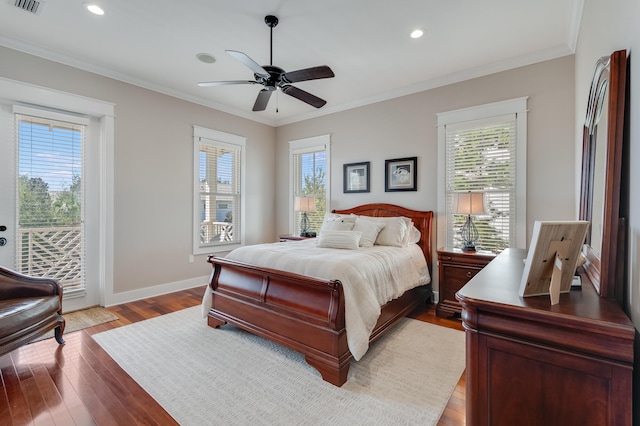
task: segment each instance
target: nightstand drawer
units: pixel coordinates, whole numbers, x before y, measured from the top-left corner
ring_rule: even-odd
[[[446,280],[446,284],[440,293],[441,297],[440,300],[446,300],[455,301],[455,293],[459,290],[483,268],[471,268],[451,265],[444,268],[445,274],[444,280]]]
[[[451,265],[453,266],[447,267],[447,276],[451,281],[449,282],[455,283],[459,282],[465,284],[482,269],[482,267],[474,268],[455,266]]]

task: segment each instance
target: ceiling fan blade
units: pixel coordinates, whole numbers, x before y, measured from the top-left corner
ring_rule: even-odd
[[[261,66],[249,57],[249,56],[242,52],[231,50],[226,50],[226,52],[237,60],[241,62],[250,69],[256,74],[263,77],[268,78],[270,77],[269,73]]]
[[[232,81],[222,81],[200,82],[196,84],[199,86],[204,87],[219,86],[226,85],[247,84],[260,84],[256,81],[239,80],[236,80]]]
[[[326,104],[326,101],[296,87],[289,85],[281,86],[281,90],[285,93],[302,101],[316,108],[320,108]]]
[[[253,109],[253,111],[264,111],[266,108],[270,98],[273,91],[273,90],[262,89],[258,94]]]
[[[319,79],[330,78],[335,76],[331,68],[325,65],[326,66],[320,66],[304,69],[288,72],[283,74],[282,78],[288,83],[293,83],[303,81]]]

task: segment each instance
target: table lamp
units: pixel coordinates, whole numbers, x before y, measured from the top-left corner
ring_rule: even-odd
[[[296,196],[294,200],[294,210],[297,211],[302,212],[302,216],[300,225],[301,229],[300,237],[306,237],[311,235],[308,230],[309,226],[309,221],[308,217],[307,212],[313,212],[316,210],[314,197],[300,197]]]
[[[475,243],[479,236],[478,231],[471,218],[472,215],[486,215],[484,203],[484,194],[480,192],[473,192],[469,191],[467,192],[455,193],[453,203],[453,214],[466,215],[466,220],[461,229],[461,235],[463,242],[462,251],[476,251]]]

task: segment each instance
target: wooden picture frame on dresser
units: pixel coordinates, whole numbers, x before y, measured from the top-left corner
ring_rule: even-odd
[[[436,316],[443,318],[460,318],[462,310],[460,305],[455,296],[456,292],[460,289],[492,260],[495,258],[495,254],[489,252],[463,251],[458,248],[448,248],[442,247],[437,250],[438,266],[438,285],[439,289],[438,298],[438,303],[436,307]]]

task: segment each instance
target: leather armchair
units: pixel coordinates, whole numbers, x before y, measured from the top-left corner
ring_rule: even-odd
[[[60,344],[65,344],[62,336],[65,326],[65,321],[62,315],[62,287],[55,279],[31,277],[5,268],[0,267],[0,356],[5,354],[31,341],[35,338],[55,328],[55,339]]]

